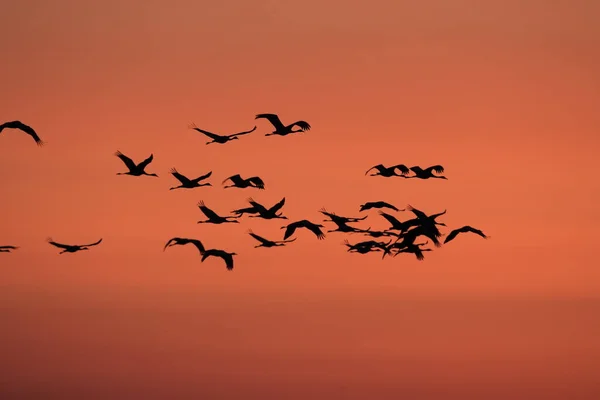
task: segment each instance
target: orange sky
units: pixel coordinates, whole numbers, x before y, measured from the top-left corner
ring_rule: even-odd
[[[596,1],[432,0],[419,2],[380,0],[367,2],[262,0],[254,1],[25,1],[4,4],[0,31],[0,121],[18,119],[33,126],[48,145],[40,150],[28,136],[6,129],[0,136],[0,179],[2,183],[0,243],[22,246],[13,254],[0,254],[0,316],[8,322],[0,336],[3,359],[0,391],[17,398],[43,391],[66,395],[88,390],[157,395],[179,385],[181,393],[219,399],[246,391],[248,398],[265,398],[267,381],[276,396],[365,398],[367,392],[389,399],[400,393],[414,399],[482,393],[496,386],[498,399],[535,393],[562,398],[597,398],[591,371],[598,366],[600,272],[594,260],[600,186],[595,169],[600,140],[599,5]],[[408,203],[429,213],[449,210],[442,220],[451,228],[469,224],[483,229],[492,240],[466,235],[417,262],[410,254],[381,262],[379,256],[346,254],[342,234],[331,234],[322,242],[305,231],[287,248],[256,249],[247,229],[269,238],[281,238],[281,221],[245,220],[239,225],[197,225],[199,199],[220,213],[244,206],[249,195],[267,206],[286,196],[283,212],[291,219],[322,220],[318,208],[356,217],[363,201],[386,200],[402,208]],[[364,170],[377,164],[444,165],[449,181],[394,180],[364,177]],[[233,273],[215,258],[201,264],[195,248],[161,249],[171,236],[198,237],[205,245],[239,253]],[[264,137],[270,124],[252,119],[256,113],[278,113],[284,121],[307,120],[314,129],[290,137]],[[176,181],[167,171],[172,167],[191,177],[213,170],[212,187],[169,192]],[[215,133],[232,133],[258,126],[257,131],[230,144],[205,146],[206,138],[186,128],[190,122]],[[155,153],[148,170],[161,178],[116,176],[125,167],[115,156],[118,149],[138,162]],[[220,189],[221,180],[236,173],[263,177],[267,191]],[[104,242],[87,253],[61,255],[44,241],[47,236],[66,243]],[[572,367],[562,391],[553,386],[566,363]],[[374,212],[362,225],[385,228],[385,221]]]

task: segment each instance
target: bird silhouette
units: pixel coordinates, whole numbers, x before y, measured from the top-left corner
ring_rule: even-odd
[[[455,238],[459,233],[465,233],[469,232],[474,233],[480,236],[485,239],[489,239],[489,236],[485,235],[481,230],[474,228],[470,226],[463,226],[463,227],[456,229],[452,230],[448,235],[444,241],[444,244],[449,242]]]
[[[420,246],[426,245],[427,243],[426,241],[425,243],[417,244],[412,243],[408,244],[403,248],[397,250],[393,257],[395,257],[400,253],[411,253],[415,255],[417,259],[417,260],[421,261],[425,259],[424,258],[423,252],[428,251],[432,251],[432,249],[422,249]]]
[[[295,238],[290,240],[274,241],[269,240],[262,237],[254,233],[253,232],[252,230],[248,230],[248,234],[258,241],[261,243],[254,248],[263,247],[269,248],[272,247],[285,246],[285,244],[293,242],[297,239]]]
[[[446,213],[446,210],[440,213],[427,216],[424,212],[419,210],[415,208],[408,204],[407,209],[415,214],[417,218],[406,222],[407,224],[412,226],[419,225],[425,227],[428,231],[433,233],[439,238],[442,234],[438,230],[436,225],[447,226],[443,223],[436,221],[436,218]],[[437,242],[434,241],[434,243],[437,247]]]
[[[423,169],[418,166],[411,167],[410,170],[416,174],[413,176],[409,176],[406,178],[414,178],[425,179],[434,178],[443,179],[447,179],[447,177],[438,175],[434,175],[433,172],[440,174],[444,173],[444,168],[440,165],[436,165]]]
[[[402,232],[406,231],[412,226],[404,222],[402,222],[395,217],[389,214],[379,210],[378,214],[380,215],[388,221],[391,225],[392,226],[386,230],[398,230]]]
[[[248,198],[247,201],[251,204],[258,215],[252,215],[249,217],[256,217],[266,219],[277,219],[275,218],[283,219],[287,219],[287,217],[277,213],[283,206],[285,203],[285,196],[277,203],[268,209],[262,205],[251,198]]]
[[[0,246],[0,252],[9,253],[13,250],[15,250],[19,248],[18,246],[6,245],[2,246]]]
[[[348,247],[348,252],[358,252],[364,254],[373,251],[382,251],[386,249],[390,245],[392,241],[387,243],[370,240],[368,241],[359,242],[354,244],[349,244],[348,240],[344,240],[344,244]]]
[[[265,113],[263,114],[257,114],[254,119],[259,119],[263,118],[268,120],[272,124],[275,129],[272,133],[265,134],[265,136],[277,135],[284,136],[294,133],[307,131],[311,129],[311,125],[305,121],[297,121],[287,126],[282,123],[278,115]],[[300,129],[293,130],[294,126],[296,126]]]
[[[307,220],[301,220],[289,224],[285,226],[281,227],[281,229],[286,229],[283,240],[287,239],[293,235],[296,229],[300,228],[304,228],[309,230],[314,233],[317,238],[321,240],[325,238],[325,234],[321,230],[324,226],[319,224],[315,224]]]
[[[0,125],[0,133],[5,129],[17,129],[22,131],[32,137],[38,146],[42,146],[46,143],[41,140],[36,131],[31,127],[18,120],[6,122]]]
[[[203,130],[199,128],[193,123],[187,128],[195,130],[203,134],[212,139],[212,141],[206,142],[207,145],[213,143],[223,144],[228,142],[232,140],[239,139],[239,136],[245,135],[251,133],[257,129],[256,125],[252,130],[241,132],[229,135],[220,135]]]
[[[405,165],[401,164],[396,165],[388,167],[386,167],[382,164],[379,164],[372,167],[365,172],[365,176],[372,170],[376,168],[377,172],[368,176],[376,176],[391,177],[396,176],[406,178],[406,176],[410,171]],[[395,173],[397,168],[400,172],[400,174]]]
[[[201,256],[205,252],[205,248],[200,240],[194,239],[175,237],[173,237],[166,243],[163,249],[164,252],[168,247],[176,246],[174,245],[180,245],[193,244],[198,250]]]
[[[224,217],[220,216],[212,210],[205,205],[204,201],[200,200],[197,204],[200,210],[208,219],[204,221],[199,221],[196,223],[210,223],[214,224],[231,223],[240,223],[236,220],[229,220],[231,219],[240,218],[237,216],[226,216]]]
[[[182,188],[187,188],[189,189],[204,186],[212,186],[210,182],[200,183],[200,181],[209,178],[212,174],[212,170],[206,174],[201,176],[194,179],[190,179],[180,173],[173,167],[170,172],[176,179],[180,181],[181,185],[169,188],[172,190]]]
[[[53,241],[52,238],[48,238],[47,241],[50,244],[56,247],[63,249],[59,254],[62,254],[66,252],[69,253],[74,253],[79,251],[88,250],[89,250],[89,247],[95,246],[101,243],[102,242],[102,238],[97,241],[97,242],[89,244],[81,245],[73,245],[63,244]]]
[[[323,222],[333,222],[337,223],[338,222],[343,223],[352,222],[356,222],[364,220],[368,217],[366,216],[360,218],[339,216],[334,213],[332,213],[328,212],[324,207],[319,210],[319,212],[326,216],[330,218],[329,220],[323,220]]]
[[[223,184],[229,180],[232,182],[232,185],[224,186],[224,188],[229,188],[233,187],[242,188],[246,188],[250,187],[257,188],[263,190],[265,189],[265,185],[263,181],[260,177],[256,176],[245,179],[238,174],[226,178],[222,183]]]
[[[119,150],[114,155],[121,159],[126,166],[130,171],[123,173],[117,173],[117,175],[124,175],[139,176],[144,175],[158,177],[158,175],[153,173],[149,174],[150,173],[145,172],[145,168],[152,162],[153,158],[153,153],[148,158],[136,165],[131,159],[123,154]]]
[[[209,257],[218,257],[223,259],[225,263],[227,270],[232,270],[234,267],[234,263],[233,256],[238,254],[234,252],[230,253],[223,250],[217,249],[210,249],[204,251],[203,256],[202,254],[201,262],[203,262]]]
[[[364,211],[375,208],[378,209],[384,208],[388,208],[397,211],[405,211],[404,209],[400,210],[396,207],[386,202],[382,201],[377,201],[373,202],[367,202],[361,205],[359,211]]]

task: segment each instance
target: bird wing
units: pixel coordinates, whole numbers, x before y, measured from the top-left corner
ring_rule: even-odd
[[[402,175],[408,174],[410,171],[408,167],[407,167],[403,164],[399,164],[392,167],[390,168],[392,169],[396,169],[400,170]]]
[[[410,211],[414,213],[417,218],[427,218],[427,215],[423,212],[415,208],[410,205],[408,205],[407,208]]]
[[[2,128],[6,127],[10,128],[19,129],[21,130],[32,137],[39,146],[42,146],[44,143],[39,137],[36,131],[31,127],[25,124],[20,121],[12,121],[2,125]],[[0,131],[2,130],[1,128]]]
[[[445,214],[447,211],[448,210],[444,210],[443,212],[431,215],[430,218],[435,220],[438,217]]]
[[[379,211],[379,214],[383,217],[391,224],[394,226],[399,225],[401,225],[401,223],[398,219],[393,216],[382,211]]]
[[[440,174],[444,173],[444,169],[442,165],[433,165],[435,166],[431,166],[424,171],[431,173],[432,171],[437,173]]]
[[[471,232],[480,236],[486,239],[488,238],[488,236],[484,234],[481,230],[474,228],[470,226],[465,226],[460,230],[463,232]]]
[[[0,249],[19,249],[17,248],[19,247],[10,245],[6,245],[4,246],[0,246]]]
[[[194,124],[190,124],[189,128],[197,131],[203,134],[212,139],[221,139],[225,137],[223,136],[206,131],[199,128]]]
[[[449,242],[455,238],[461,231],[458,229],[454,229],[456,230],[452,230],[447,236],[444,241],[444,245],[445,244]]]
[[[258,188],[260,189],[264,189],[265,187],[264,181],[259,177],[257,176],[252,177],[248,178],[245,180],[253,184]]]
[[[151,155],[139,164],[138,167],[142,169],[143,171],[148,164],[152,162],[153,158],[153,154],[151,154]]]
[[[169,246],[171,243],[176,241],[177,240],[181,240],[181,238],[172,238],[168,240],[165,245],[163,249],[164,252],[168,246],[169,248]]]
[[[203,202],[199,202],[198,205],[198,206],[203,214],[209,219],[217,219],[222,218],[212,210],[207,207]]]
[[[191,180],[178,172],[175,168],[172,168],[170,171],[171,174],[184,185],[187,184],[191,183]]]
[[[275,241],[278,243],[289,243],[293,242],[298,238],[294,238],[294,239],[279,241]]]
[[[285,240],[292,236],[298,226],[298,222],[295,222],[288,225],[285,231],[284,237],[283,239]]]
[[[248,198],[247,200],[254,208],[256,210],[260,213],[261,212],[267,212],[267,210],[264,206],[257,202],[252,198]]]
[[[132,171],[136,169],[136,165],[133,161],[133,160],[123,154],[119,151],[118,150],[115,154],[115,156],[116,156],[122,160],[122,161],[127,167],[130,171]]]
[[[319,212],[331,218],[332,220],[334,217],[338,217],[333,213],[329,213],[324,207],[320,209]]]
[[[61,249],[66,249],[72,247],[72,246],[64,244],[59,243],[52,240],[52,238],[48,238],[47,241],[50,244],[56,247],[63,248]]]
[[[239,174],[238,174],[231,176],[223,180],[222,184],[224,184],[227,180],[231,180],[233,184],[238,184],[243,181],[243,180]]]
[[[301,130],[302,131],[307,131],[311,129],[311,125],[308,122],[304,121],[301,120],[301,121],[294,122],[290,128],[295,125],[296,126],[298,126]]]
[[[264,113],[262,114],[256,114],[255,119],[265,118],[266,119],[274,126],[276,130],[285,129],[285,127],[279,118],[279,116],[275,114]]]
[[[424,172],[422,168],[418,166],[414,166],[410,168],[409,169],[415,173],[420,173]]]
[[[268,210],[270,212],[275,213],[281,209],[285,203],[285,197],[277,203]]]
[[[205,252],[205,248],[200,240],[194,239],[189,239],[188,238],[187,243],[192,243],[199,251],[201,255]]]
[[[366,176],[372,169],[378,169],[376,170],[380,171],[385,168],[382,164],[377,164],[379,165],[376,165],[368,169],[365,173]],[[367,204],[369,204],[368,202]]]
[[[249,233],[248,234],[258,241],[264,244],[268,244],[272,242],[256,234],[254,234],[251,230],[247,232]]]
[[[319,227],[312,223],[306,223],[308,224],[304,224],[304,227],[312,232],[316,235],[319,240],[321,240],[325,238],[325,234],[323,233]]]
[[[347,218],[352,222],[356,222],[364,220],[369,216],[367,215],[363,216],[365,217],[357,218]]]
[[[227,270],[232,270],[234,267],[233,256],[230,254],[226,253],[223,252],[222,256],[221,254],[221,257],[225,262]]]
[[[102,242],[102,238],[100,239],[96,242],[89,244],[81,245],[76,246],[78,247],[88,247],[95,246],[101,243]]]
[[[401,211],[398,208],[386,202],[382,201],[381,201],[377,203],[380,207],[386,207],[392,209],[396,211]]]
[[[257,126],[254,126],[254,128],[250,130],[241,132],[234,134],[228,136],[230,137],[234,137],[243,135],[248,134],[256,130],[257,128]]]
[[[212,171],[210,171],[210,172],[195,179],[193,180],[197,182],[198,182],[208,178],[212,175]]]

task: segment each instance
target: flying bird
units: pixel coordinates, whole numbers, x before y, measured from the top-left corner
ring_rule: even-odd
[[[411,167],[410,170],[416,174],[413,176],[409,176],[406,178],[414,178],[425,179],[434,178],[443,179],[447,179],[447,177],[439,175],[434,175],[434,172],[438,174],[444,173],[444,168],[440,165],[436,165],[423,169],[418,166]]]
[[[228,142],[232,140],[239,139],[239,136],[245,135],[250,133],[256,130],[256,126],[251,130],[229,135],[220,135],[203,130],[199,128],[194,124],[190,124],[188,128],[195,130],[203,134],[212,139],[212,141],[206,143],[207,145],[213,143],[223,144]]]
[[[259,203],[250,198],[246,200],[251,204],[257,215],[252,215],[249,217],[257,217],[265,219],[273,219],[278,218],[283,219],[287,219],[287,217],[277,213],[283,206],[285,203],[285,196],[277,203],[268,209]]]
[[[386,167],[382,164],[379,164],[372,167],[365,172],[365,176],[372,170],[376,168],[377,172],[368,176],[376,176],[391,177],[395,176],[402,177],[406,178],[406,176],[410,171],[405,165],[401,164],[396,165],[388,167]],[[395,173],[397,168],[400,172],[400,174]]]
[[[297,121],[287,126],[282,123],[278,115],[265,113],[266,114],[257,114],[255,119],[263,118],[268,120],[272,124],[275,129],[272,133],[265,134],[265,136],[277,135],[284,136],[294,133],[307,131],[311,129],[311,125],[305,121]],[[296,126],[300,129],[293,130],[294,126]]]
[[[283,240],[287,239],[293,235],[296,229],[301,228],[305,228],[309,230],[315,234],[319,240],[325,239],[325,235],[320,228],[324,228],[324,226],[319,224],[315,224],[307,220],[301,220],[289,224],[285,226],[281,227],[281,229],[286,229]]]
[[[332,222],[336,223],[338,222],[342,223],[355,222],[361,221],[367,218],[367,216],[361,217],[362,218],[338,216],[334,213],[332,213],[328,212],[324,207],[319,210],[319,212],[326,216],[330,218],[329,220],[323,220],[323,222]]]
[[[481,230],[474,228],[470,226],[463,226],[463,227],[453,230],[450,232],[444,241],[444,245],[445,244],[449,242],[455,238],[459,233],[465,233],[469,232],[474,233],[480,236],[485,239],[489,239],[489,236],[485,235]]]
[[[427,244],[427,242],[423,243],[417,244],[412,243],[407,245],[403,248],[400,249],[392,256],[395,257],[400,253],[411,253],[415,255],[417,259],[417,260],[421,261],[425,259],[424,258],[423,252],[428,251],[432,251],[432,249],[423,249],[419,246],[423,246]]]
[[[237,216],[228,216],[224,217],[220,216],[212,210],[205,205],[204,201],[198,201],[197,205],[202,213],[208,218],[204,221],[199,221],[196,223],[210,223],[214,224],[231,223],[240,223],[236,220],[229,220],[231,219],[240,218]]]
[[[119,150],[114,155],[120,158],[129,170],[128,172],[122,173],[117,173],[117,175],[124,175],[139,176],[144,175],[158,177],[158,175],[154,173],[150,173],[145,172],[145,168],[152,162],[153,158],[153,153],[148,158],[136,165],[131,159],[123,154]]]
[[[226,178],[222,183],[223,184],[229,180],[232,182],[232,185],[224,186],[224,188],[229,188],[233,187],[242,188],[246,188],[250,187],[257,188],[263,190],[265,189],[265,185],[263,181],[260,177],[256,176],[245,179],[238,174]]]
[[[97,242],[89,244],[81,245],[70,245],[58,243],[52,240],[52,238],[48,238],[47,241],[50,244],[56,247],[63,249],[59,254],[62,254],[66,252],[71,253],[73,253],[84,250],[89,250],[89,247],[95,246],[101,243],[102,242],[102,238],[97,241]]]
[[[201,183],[199,182],[208,178],[212,175],[212,170],[206,174],[201,176],[194,179],[190,179],[181,174],[173,167],[170,172],[176,179],[180,181],[181,185],[169,188],[172,190],[179,188],[194,188],[204,186],[212,186],[210,182],[206,182]]]
[[[163,249],[163,251],[165,251],[167,247],[171,247],[176,245],[180,245],[193,244],[198,250],[201,256],[205,251],[205,248],[200,240],[194,239],[174,237],[169,240],[165,245]]]
[[[230,253],[223,250],[215,249],[209,249],[204,252],[200,261],[203,262],[209,257],[219,257],[223,259],[225,263],[227,270],[232,270],[234,267],[234,263],[233,256],[238,254],[234,252]]]
[[[256,246],[255,247],[255,248],[262,247],[271,248],[269,247],[285,246],[286,242],[287,243],[295,242],[296,238],[290,240],[274,241],[269,240],[262,237],[256,234],[251,230],[250,229],[247,233],[255,239],[260,242],[260,244]]]
[[[13,250],[15,250],[19,248],[18,246],[4,245],[6,246],[0,246],[0,252],[9,253]]]
[[[365,211],[374,208],[380,209],[381,208],[389,208],[396,211],[404,211],[404,209],[400,210],[396,207],[386,202],[382,201],[378,201],[374,202],[367,202],[360,206],[360,212]]]
[[[38,146],[42,146],[45,144],[40,138],[35,130],[31,127],[27,125],[20,121],[16,120],[17,121],[12,121],[6,122],[0,125],[0,134],[5,128],[10,129],[17,129],[22,131],[28,135],[32,137]]]

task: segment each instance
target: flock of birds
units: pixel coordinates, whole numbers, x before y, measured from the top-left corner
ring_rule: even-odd
[[[374,252],[381,252],[384,259],[387,255],[394,257],[401,253],[412,253],[419,261],[424,259],[423,253],[433,249],[424,247],[431,241],[436,247],[440,247],[442,235],[437,226],[447,226],[442,222],[436,220],[447,211],[429,215],[409,205],[403,210],[389,203],[381,201],[363,203],[358,211],[362,212],[372,209],[378,209],[378,214],[390,224],[389,228],[379,231],[350,225],[367,219],[367,216],[359,217],[344,217],[323,208],[318,212],[329,218],[322,221],[333,223],[337,227],[325,233],[338,232],[368,236],[370,239],[351,244],[348,240],[343,240],[348,252],[363,254]],[[227,216],[220,215],[200,201],[197,205],[206,218],[197,223],[221,224],[226,223],[239,223],[239,219],[246,214],[251,218],[274,219],[289,219],[280,212],[285,203],[285,197],[271,207],[259,203],[250,197],[246,200],[250,206],[234,210]],[[408,167],[402,164],[385,167],[382,163],[368,169],[365,175],[389,178],[445,179],[443,166],[435,165],[424,169],[418,166]],[[302,219],[280,227],[285,230],[282,240],[270,240],[251,231],[246,232],[259,243],[256,247],[279,247],[295,241],[294,235],[298,229],[305,229],[311,232],[320,240],[325,239],[324,225]],[[163,251],[172,246],[191,244],[197,248],[203,262],[210,257],[222,258],[228,270],[234,269],[234,257],[237,253],[215,248],[207,249],[199,239],[175,237],[166,242]],[[264,136],[278,135],[283,136],[310,130],[312,126],[305,121],[298,121],[284,126],[277,114],[258,114],[254,119],[267,119],[275,129]],[[146,169],[153,159],[153,154],[138,164],[118,150],[115,154],[124,164],[127,170],[116,175],[145,176],[159,177],[156,173],[147,173]],[[212,171],[193,179],[185,176],[173,168],[169,172],[180,184],[169,189],[191,189],[213,185],[205,180],[212,176]],[[265,190],[265,182],[258,176],[244,178],[237,173],[223,181],[224,188],[249,188]],[[205,144],[225,144],[255,131],[257,126],[250,130],[228,135],[219,135],[199,128],[193,124],[188,127],[212,139]],[[31,136],[39,146],[45,145],[34,129],[20,121],[10,121],[0,125],[0,134],[5,129],[15,129],[20,130]],[[63,244],[48,238],[48,243],[60,249],[60,254],[79,252],[100,244],[102,239],[93,243],[81,245]],[[458,234],[471,232],[485,238],[489,238],[480,230],[467,225],[453,230],[445,237],[444,244],[453,240]],[[413,214],[412,218],[401,221],[390,211],[397,213],[407,211]],[[9,253],[18,246],[0,246],[0,252]],[[417,238],[424,236],[428,241],[418,243]],[[381,242],[373,239],[384,238]]]

